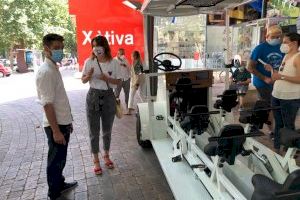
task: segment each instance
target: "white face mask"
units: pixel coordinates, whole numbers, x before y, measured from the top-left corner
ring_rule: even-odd
[[[103,56],[105,51],[103,47],[101,46],[95,46],[97,47],[93,47],[93,52],[96,56],[100,55],[98,56]]]
[[[271,39],[267,41],[271,46],[275,46],[280,44],[281,42],[281,40],[279,39]]]
[[[289,48],[288,44],[281,44],[280,49],[281,52],[287,54],[290,50],[290,46]]]

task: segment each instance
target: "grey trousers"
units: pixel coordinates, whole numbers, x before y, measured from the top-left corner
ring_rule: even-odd
[[[122,89],[122,87],[125,95],[125,102],[128,107],[129,94],[130,88],[130,77],[128,80],[120,82],[122,83],[118,85],[114,92],[116,97],[119,98],[120,93]]]
[[[86,110],[88,126],[90,141],[91,153],[99,153],[99,148],[100,126],[100,119],[101,121],[102,129],[103,149],[108,152],[110,148],[112,128],[116,111],[116,106],[114,94],[112,90],[101,90],[90,88],[87,95],[86,102]]]

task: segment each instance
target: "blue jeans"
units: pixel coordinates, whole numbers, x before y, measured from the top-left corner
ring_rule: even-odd
[[[295,121],[299,107],[300,107],[300,99],[287,100],[279,99],[272,97],[271,104],[272,102],[272,106],[279,106],[282,108],[280,109],[273,110],[275,120],[274,139],[274,148],[276,149],[280,149],[280,139],[279,130],[284,127],[293,130],[295,130]]]

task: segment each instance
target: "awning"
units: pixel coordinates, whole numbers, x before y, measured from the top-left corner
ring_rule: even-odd
[[[158,16],[183,16],[201,14],[222,13],[225,8],[234,7],[246,3],[254,1],[252,0],[145,0],[143,4],[142,9],[143,14],[147,15]]]

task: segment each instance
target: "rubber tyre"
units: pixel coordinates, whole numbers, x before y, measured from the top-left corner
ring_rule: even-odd
[[[150,140],[144,140],[146,141],[141,140],[141,122],[139,113],[137,110],[136,117],[136,131],[137,141],[139,145],[143,148],[152,148],[152,144],[151,144]]]

